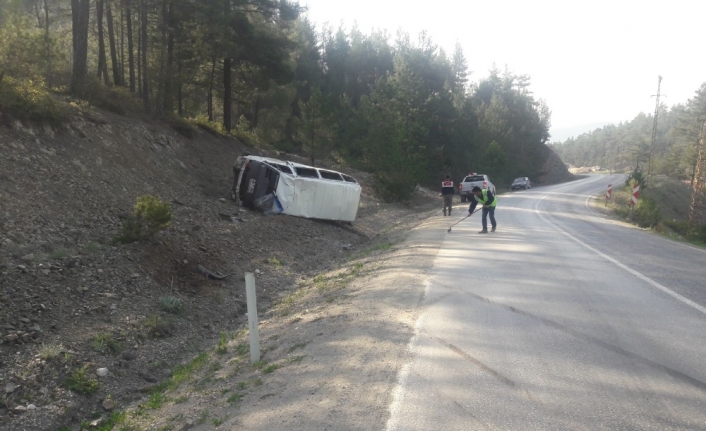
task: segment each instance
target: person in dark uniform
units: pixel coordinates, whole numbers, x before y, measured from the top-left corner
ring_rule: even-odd
[[[449,217],[451,214],[454,192],[453,182],[450,177],[450,175],[446,175],[445,179],[442,183],[442,189],[443,203],[443,210],[444,216],[447,216],[447,207]]]

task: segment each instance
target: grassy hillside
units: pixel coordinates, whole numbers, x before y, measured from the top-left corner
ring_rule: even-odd
[[[705,232],[690,230],[688,226],[688,217],[692,190],[689,184],[676,179],[664,176],[655,176],[648,182],[648,186],[643,189],[640,194],[640,200],[634,214],[634,222],[643,227],[649,227],[658,232],[666,234],[676,239],[687,239],[696,244],[706,244],[706,237]],[[633,188],[626,186],[614,189],[612,199],[608,204],[608,208],[624,219],[628,219],[630,211],[629,204]]]

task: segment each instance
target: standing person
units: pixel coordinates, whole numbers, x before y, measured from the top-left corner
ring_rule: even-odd
[[[497,203],[497,198],[487,189],[482,189],[477,186],[472,188],[472,196],[470,196],[471,203],[469,209],[469,215],[471,215],[475,209],[478,203],[482,203],[482,229],[478,234],[488,234],[487,225],[487,218],[489,214],[492,227],[491,232],[495,232],[497,225],[494,214]]]
[[[450,177],[450,175],[446,175],[445,179],[442,183],[442,187],[443,205],[443,212],[445,217],[447,214],[447,207],[449,217],[451,214],[454,192],[453,182]]]

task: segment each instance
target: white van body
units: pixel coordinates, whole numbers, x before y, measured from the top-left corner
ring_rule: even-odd
[[[361,186],[356,180],[346,174],[326,169],[309,166],[293,162],[255,156],[244,156],[239,158],[234,167],[236,178],[233,196],[247,206],[251,206],[253,200],[271,193],[275,194],[276,202],[281,209],[281,213],[293,216],[318,219],[353,222],[357,215],[361,192]]]

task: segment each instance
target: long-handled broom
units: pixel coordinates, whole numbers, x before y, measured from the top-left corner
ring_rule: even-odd
[[[482,208],[478,208],[471,214],[466,215],[466,216],[449,227],[447,231],[448,232],[450,233],[452,229],[452,227],[458,224],[467,218],[479,211]]]

